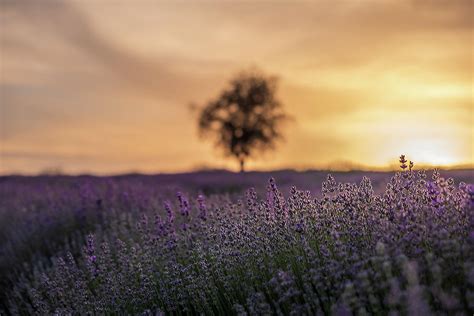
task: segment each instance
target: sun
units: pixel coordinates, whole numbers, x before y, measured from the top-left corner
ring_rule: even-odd
[[[422,138],[417,138],[408,140],[403,144],[400,145],[399,151],[407,155],[408,159],[413,161],[419,165],[425,165],[447,167],[458,165],[471,162],[467,161],[460,161],[460,157],[462,157],[463,146],[454,139],[444,138],[424,137]]]

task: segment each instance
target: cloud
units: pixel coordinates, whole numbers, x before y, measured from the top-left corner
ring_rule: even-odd
[[[159,58],[147,59],[131,53],[105,37],[97,29],[94,24],[73,2],[61,1],[45,1],[21,0],[2,3],[6,22],[2,35],[6,37],[5,45],[7,50],[12,50],[12,55],[17,51],[36,54],[31,57],[38,57],[58,68],[64,66],[74,68],[78,66],[86,68],[91,67],[98,67],[93,71],[98,71],[100,75],[105,75],[104,80],[121,82],[140,91],[146,91],[160,97],[172,97],[179,82],[185,85],[192,80],[191,76],[178,73],[175,69],[171,69],[168,59],[161,62]],[[19,38],[13,29],[19,27],[28,28],[28,32]],[[52,58],[48,58],[44,52],[48,52],[48,56],[52,50]],[[13,38],[9,35],[9,31],[13,33]],[[61,59],[57,57],[62,54]]]

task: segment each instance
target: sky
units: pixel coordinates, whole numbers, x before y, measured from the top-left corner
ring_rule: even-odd
[[[236,162],[222,156],[210,141],[200,138],[197,132],[197,112],[191,110],[190,104],[203,105],[218,95],[236,73],[254,66],[279,78],[277,96],[293,119],[284,129],[285,140],[274,150],[251,160],[246,164],[251,170],[366,167],[379,168],[395,164],[400,153],[417,163],[446,166],[474,164],[473,45],[473,3],[468,0],[421,0],[243,1],[62,0],[0,0],[0,174],[19,173],[32,174],[55,170],[70,173],[181,172],[205,168],[239,169]]]

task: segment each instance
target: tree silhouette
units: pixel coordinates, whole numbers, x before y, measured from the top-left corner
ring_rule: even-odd
[[[221,93],[218,98],[207,103],[200,114],[199,121],[199,129],[201,136],[214,136],[216,146],[221,148],[227,156],[235,157],[240,162],[240,171],[244,172],[245,161],[257,152],[261,152],[275,147],[276,141],[282,137],[280,130],[282,122],[289,117],[283,112],[281,104],[276,98],[277,78],[273,76],[267,76],[257,70],[251,70],[239,74],[232,79],[228,88]]]

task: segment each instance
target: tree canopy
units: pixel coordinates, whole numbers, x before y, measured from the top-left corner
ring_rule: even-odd
[[[276,97],[277,81],[276,76],[267,76],[258,70],[253,70],[240,73],[231,80],[229,86],[215,99],[207,103],[203,108],[199,117],[199,130],[203,137],[210,136],[214,138],[216,146],[223,149],[224,154],[236,158],[240,164],[240,170],[244,171],[245,161],[256,154],[275,147],[277,140],[282,139],[281,128],[282,124],[288,117],[284,112],[281,104]]]

